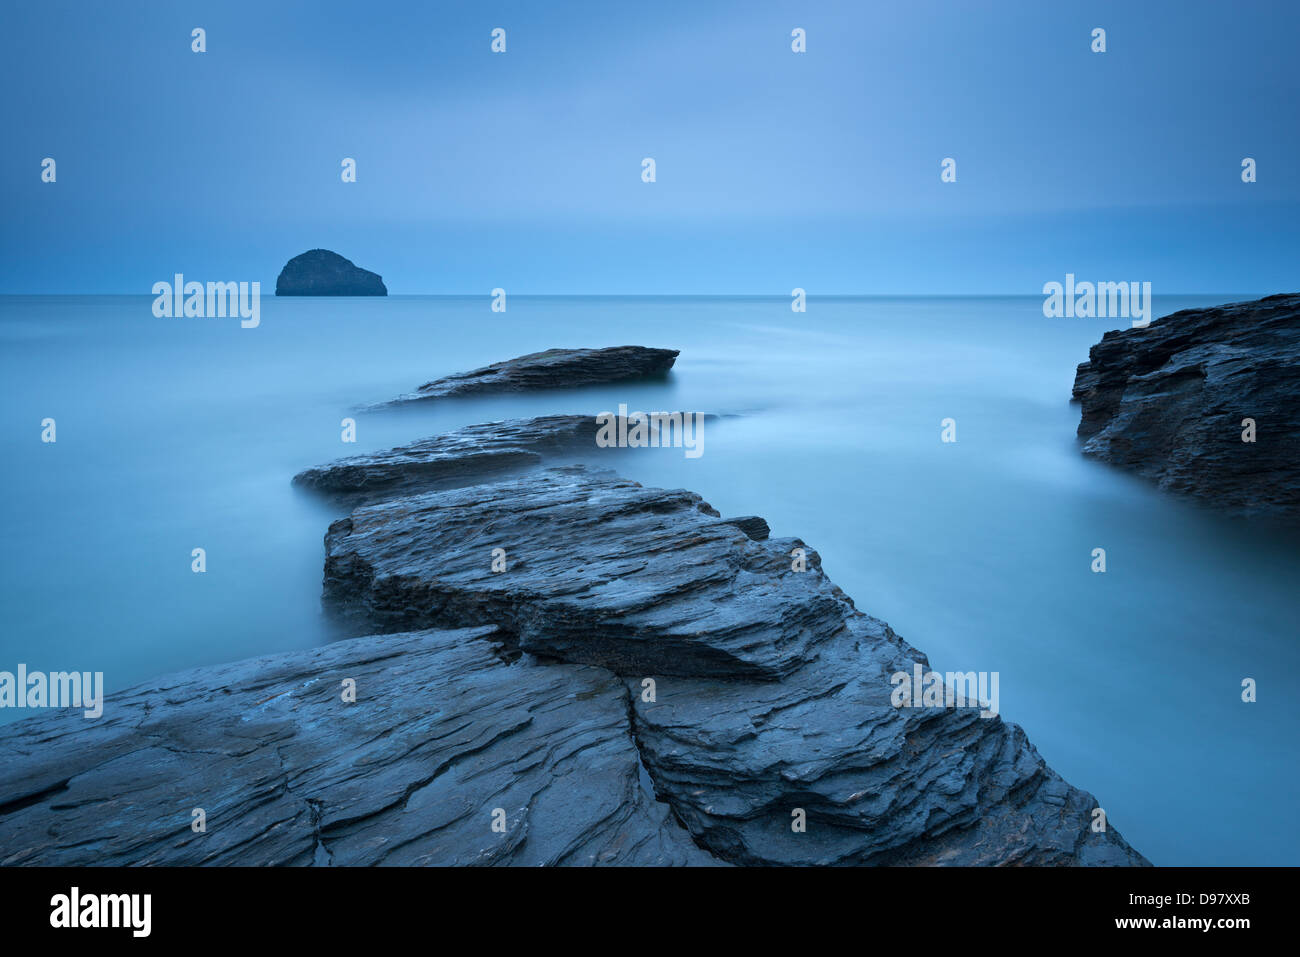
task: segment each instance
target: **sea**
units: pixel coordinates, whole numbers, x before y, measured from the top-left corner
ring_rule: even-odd
[[[340,510],[290,484],[295,472],[346,455],[387,448],[468,424],[562,412],[691,410],[710,413],[698,458],[677,449],[628,449],[600,460],[642,484],[694,489],[726,516],[761,514],[777,536],[799,536],[821,554],[825,571],[866,612],[886,621],[942,671],[998,672],[1001,716],[1022,726],[1045,759],[1070,782],[1096,795],[1110,825],[1157,865],[1294,865],[1300,862],[1297,688],[1300,670],[1300,537],[1269,522],[1236,520],[1161,493],[1143,480],[1082,456],[1070,396],[1076,366],[1117,319],[1044,318],[1041,297],[810,298],[800,314],[786,297],[511,297],[502,313],[486,297],[262,298],[259,326],[244,329],[238,319],[156,318],[150,296],[0,296],[0,608],[0,669],[103,671],[109,711],[114,692],[172,671],[313,646],[345,636],[320,611],[324,532]],[[397,409],[358,411],[444,375],[542,349],[627,344],[682,350],[666,380],[420,403]],[[1156,296],[1153,315],[1256,296]],[[20,720],[28,711],[5,708],[0,721]],[[1106,571],[1093,571],[1097,549],[1105,549]],[[207,570],[192,570],[199,547]],[[1242,701],[1247,678],[1257,700]]]

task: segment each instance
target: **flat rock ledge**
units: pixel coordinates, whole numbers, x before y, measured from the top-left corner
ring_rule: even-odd
[[[1205,309],[1185,310],[1158,319],[1146,328],[1107,332],[1078,368],[1072,396],[1083,407],[1078,431],[1084,454],[1135,472],[1169,492],[1186,496],[1233,514],[1272,517],[1292,524],[1300,522],[1300,294],[1286,294]],[[1255,442],[1243,441],[1247,418],[1254,420]]]
[[[102,719],[87,722],[79,711],[48,713],[0,728],[5,774],[0,789],[0,865],[454,865],[713,864],[651,790],[630,730],[630,693],[609,671],[577,665],[539,664],[504,649],[490,628],[361,637],[303,651],[185,672],[111,696]],[[194,808],[206,814],[206,832],[192,830]],[[346,680],[355,681],[355,703],[342,700]]]
[[[389,499],[413,492],[461,487],[517,474],[547,462],[573,458],[613,455],[627,450],[597,447],[597,434],[601,426],[594,415],[565,414],[476,424],[391,449],[348,457],[298,473],[293,480],[294,485],[353,505]],[[766,523],[759,517],[734,518],[755,534],[766,535]],[[614,427],[626,430],[627,418],[613,416]],[[703,417],[712,425],[720,417],[710,414]]]
[[[421,385],[415,392],[397,397],[388,404],[488,393],[518,392],[562,388],[572,388],[664,376],[670,371],[680,351],[632,345],[605,348],[552,349],[499,362],[472,371],[450,375]]]
[[[387,296],[387,290],[378,274],[361,268],[339,254],[323,249],[313,249],[290,259],[279,274],[276,285],[276,296]]]

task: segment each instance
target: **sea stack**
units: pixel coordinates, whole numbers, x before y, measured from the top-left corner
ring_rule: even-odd
[[[292,258],[284,266],[276,282],[276,296],[387,296],[387,290],[380,275],[358,267],[349,260],[330,250],[313,249]]]

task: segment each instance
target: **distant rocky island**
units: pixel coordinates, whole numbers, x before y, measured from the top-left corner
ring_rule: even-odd
[[[1229,513],[1300,523],[1300,294],[1280,294],[1257,300],[1176,312],[1146,326],[1107,332],[1078,367],[1072,394],[1082,411],[1078,432],[1085,455],[1131,470],[1172,493],[1186,496]]]
[[[387,290],[380,275],[361,268],[339,254],[326,249],[313,249],[290,259],[279,273],[275,291],[277,296],[387,296]]]
[[[602,467],[563,461],[575,447],[595,455],[591,418],[550,416],[481,425],[301,472],[295,483],[324,496],[340,515],[325,535],[323,605],[354,639],[160,678],[112,696],[100,721],[69,712],[47,713],[0,729],[8,770],[0,784],[0,864],[589,865],[1144,865],[1149,863],[1108,823],[1095,797],[1065,781],[1046,764],[1020,728],[996,714],[930,697],[899,707],[892,679],[930,668],[928,659],[883,622],[864,613],[825,575],[817,552],[796,537],[775,538],[761,517],[725,517],[693,491],[643,487]],[[511,377],[514,388],[545,388],[593,381],[625,367],[602,350],[574,351],[536,379]],[[204,808],[208,832],[191,827],[195,807]],[[602,465],[636,453],[604,448]],[[526,356],[488,369],[536,367]]]

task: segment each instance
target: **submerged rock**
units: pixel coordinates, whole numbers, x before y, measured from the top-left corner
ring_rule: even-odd
[[[393,630],[492,621],[538,658],[606,667],[628,681],[634,735],[655,788],[701,845],[731,863],[909,863],[1145,864],[1112,826],[1098,834],[1091,829],[1096,800],[1049,769],[1019,728],[968,707],[895,708],[890,676],[929,662],[883,623],[862,614],[822,572],[817,554],[797,539],[757,539],[752,519],[730,524],[693,492],[643,488],[605,471],[574,466],[547,470],[492,485],[417,495],[358,509],[326,535],[325,605],[359,628]],[[792,814],[806,814],[806,832],[792,830]]]
[[[1083,406],[1078,434],[1084,441],[1083,454],[1132,470],[1167,490],[1237,514],[1271,516],[1293,522],[1300,520],[1300,293],[1203,309],[1185,310],[1158,319],[1146,328],[1107,332],[1078,368],[1072,396]],[[1253,419],[1253,441],[1242,441],[1249,428]]]
[[[87,722],[78,711],[48,713],[0,728],[5,774],[0,786],[0,865],[191,865],[712,864],[647,786],[628,722],[629,694],[618,679],[602,669],[560,664],[540,666],[493,643],[494,628],[361,637],[318,648],[181,673],[111,696],[101,719]],[[343,681],[355,681],[355,704],[343,701]],[[195,807],[204,811],[206,832],[192,830]]]
[[[451,375],[424,384],[413,393],[398,397],[393,403],[485,393],[514,392],[604,384],[664,375],[671,369],[680,351],[638,346],[620,346],[594,349],[552,349],[496,363],[468,372]]]
[[[378,274],[358,267],[349,260],[329,250],[313,249],[289,260],[279,274],[276,285],[276,296],[387,296],[387,290]]]

